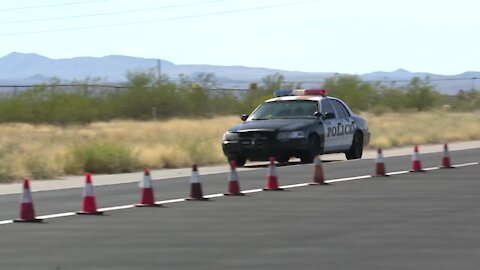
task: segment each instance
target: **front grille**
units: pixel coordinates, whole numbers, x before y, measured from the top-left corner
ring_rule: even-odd
[[[276,132],[270,131],[249,131],[247,132],[241,132],[239,133],[239,137],[242,139],[256,139],[271,140],[275,139],[275,136]]]

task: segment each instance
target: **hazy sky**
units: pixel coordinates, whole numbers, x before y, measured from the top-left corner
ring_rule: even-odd
[[[407,0],[189,0],[17,0],[3,2],[0,6],[0,57],[12,52],[37,53],[53,59],[86,56],[124,55],[149,58],[159,58],[178,64],[199,64],[234,65],[275,68],[288,70],[322,72],[337,72],[358,74],[376,71],[391,71],[401,68],[411,71],[451,75],[469,71],[480,71],[480,0],[439,0],[433,1]]]

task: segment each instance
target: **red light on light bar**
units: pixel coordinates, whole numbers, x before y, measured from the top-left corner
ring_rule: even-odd
[[[323,89],[305,89],[305,90],[304,94],[307,95],[315,95],[326,96],[327,94],[327,90]]]

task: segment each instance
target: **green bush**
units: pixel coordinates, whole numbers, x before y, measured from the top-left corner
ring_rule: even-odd
[[[95,142],[74,147],[71,154],[71,159],[67,164],[67,168],[64,169],[68,173],[90,172],[93,173],[123,173],[132,171],[140,168],[138,159],[134,152],[127,146],[116,143],[110,143]]]

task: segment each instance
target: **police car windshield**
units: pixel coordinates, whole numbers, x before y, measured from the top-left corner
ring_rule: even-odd
[[[277,101],[269,102],[264,103],[255,110],[250,116],[248,120],[258,120],[281,119],[289,119],[312,118],[316,118],[314,113],[318,111],[318,104],[316,101],[308,100],[281,100]]]

